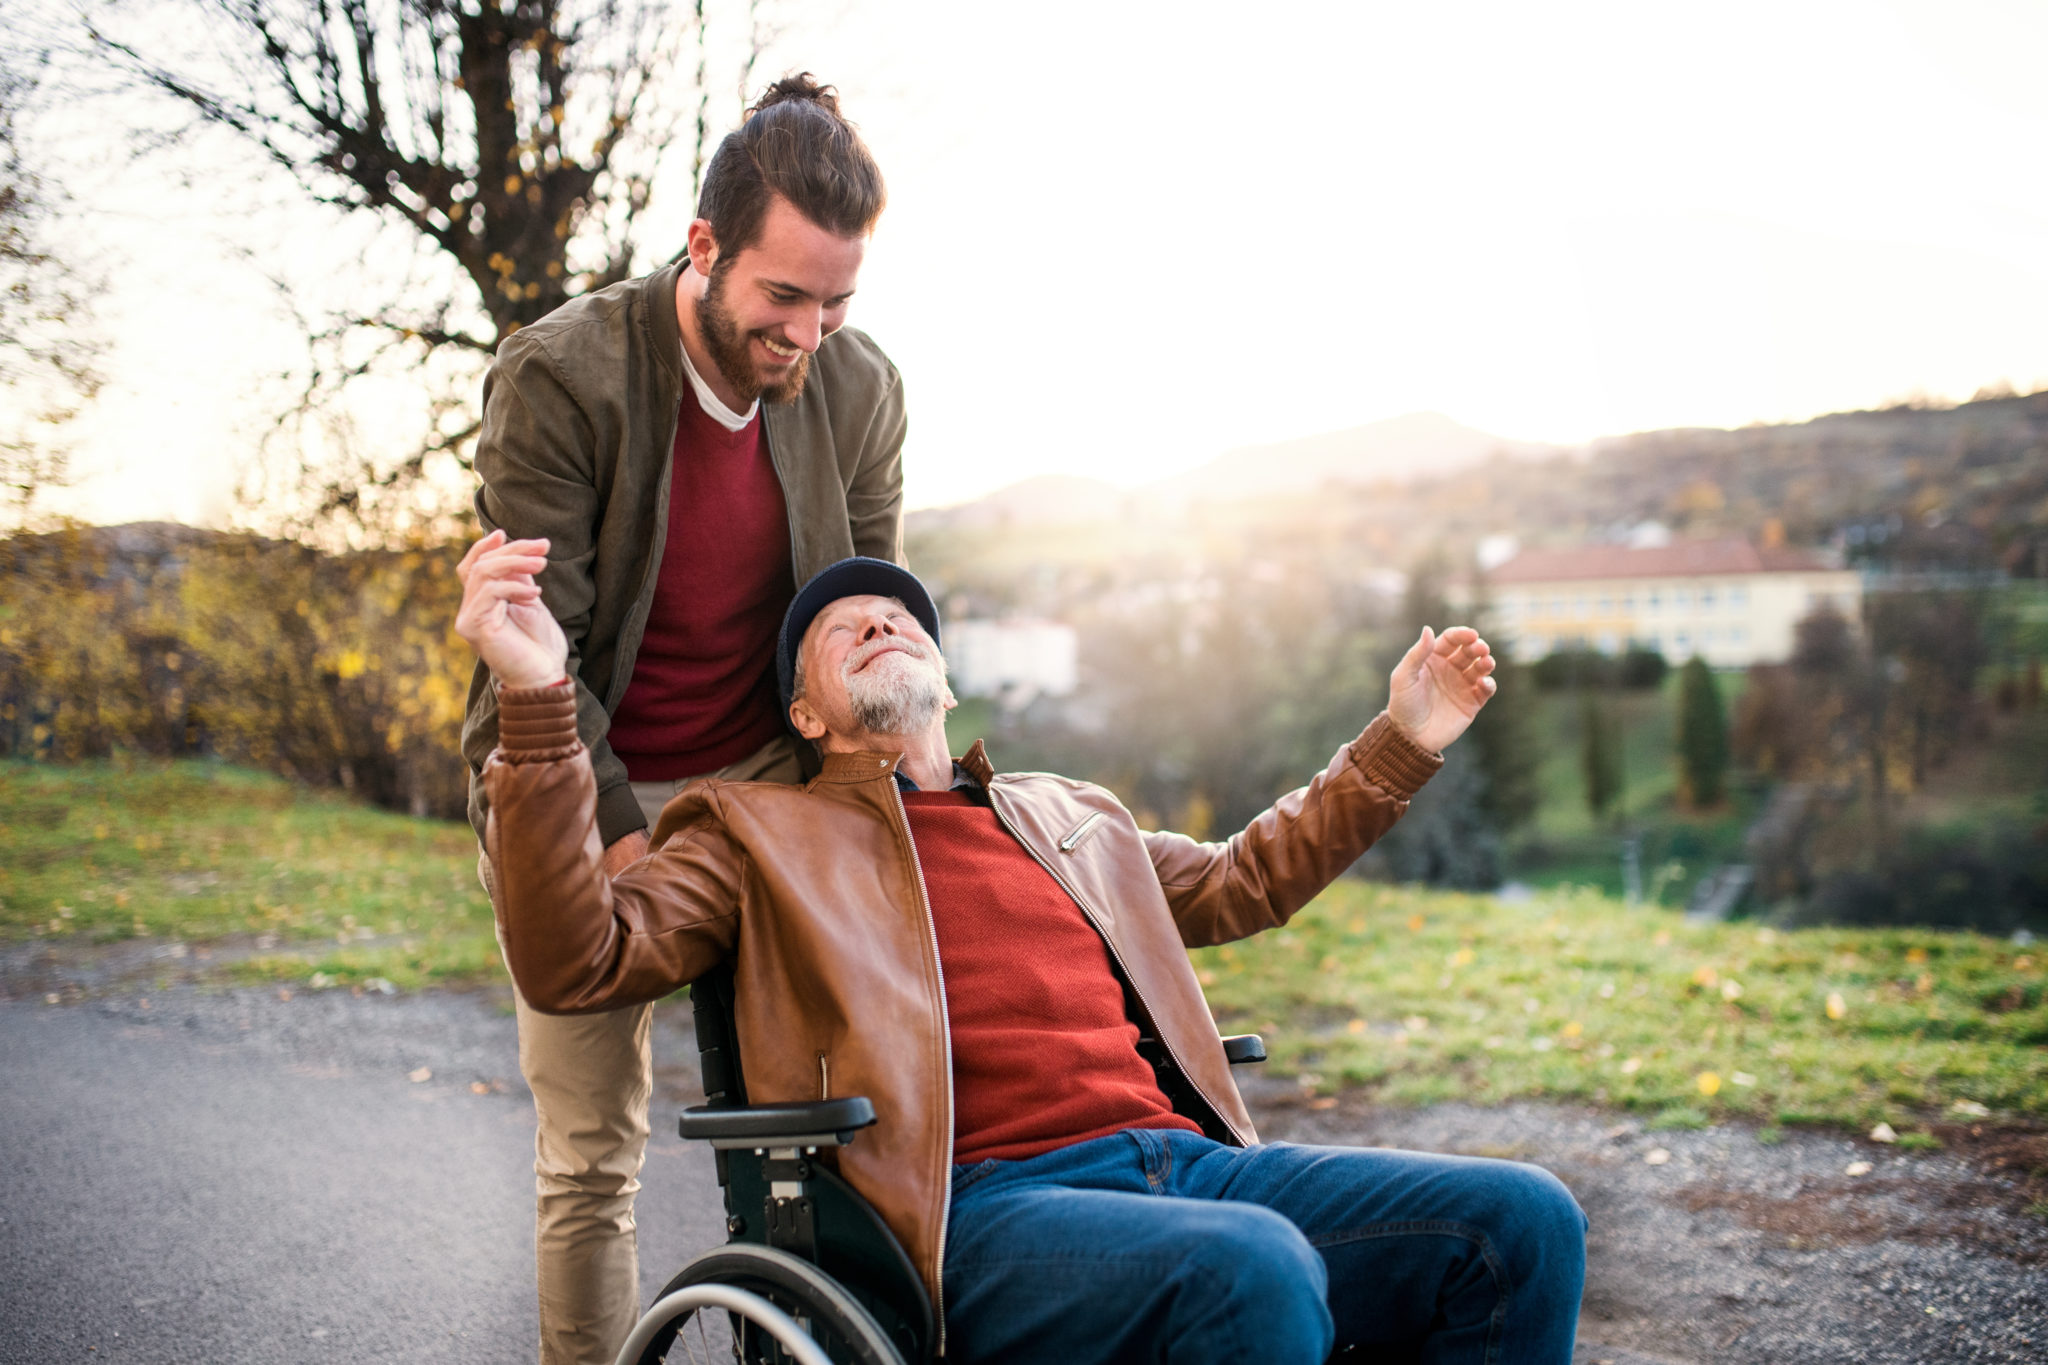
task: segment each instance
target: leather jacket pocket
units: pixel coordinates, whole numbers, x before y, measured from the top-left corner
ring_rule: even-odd
[[[1102,827],[1107,820],[1107,815],[1098,811],[1089,815],[1077,826],[1058,842],[1059,851],[1064,854],[1072,854],[1079,845]]]

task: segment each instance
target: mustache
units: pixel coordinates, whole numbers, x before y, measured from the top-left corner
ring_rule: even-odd
[[[902,651],[929,664],[935,663],[932,650],[920,642],[906,636],[877,637],[849,654],[843,667],[843,675],[849,677],[863,668],[882,653]]]

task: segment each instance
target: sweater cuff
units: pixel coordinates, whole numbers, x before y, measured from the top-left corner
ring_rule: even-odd
[[[543,688],[499,688],[498,748],[507,760],[514,763],[557,761],[571,756],[580,745],[577,729],[576,690],[573,683],[566,681]]]
[[[1409,800],[1444,763],[1443,756],[1421,748],[1383,711],[1352,745],[1353,757],[1367,779],[1398,799]]]

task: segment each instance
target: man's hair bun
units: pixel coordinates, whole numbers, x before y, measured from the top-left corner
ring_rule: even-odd
[[[800,72],[785,76],[769,85],[760,97],[747,111],[748,118],[772,106],[793,101],[802,101],[818,105],[827,112],[837,116],[840,112],[836,87],[819,84],[809,72]]]

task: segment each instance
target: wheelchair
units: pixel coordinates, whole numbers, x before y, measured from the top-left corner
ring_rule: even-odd
[[[903,1247],[878,1214],[818,1154],[850,1143],[878,1119],[867,1097],[749,1106],[737,1045],[731,968],[721,966],[692,983],[690,991],[706,1103],[681,1113],[680,1136],[711,1143],[727,1216],[728,1242],[689,1261],[667,1284],[630,1334],[616,1365],[723,1361],[743,1365],[930,1365],[936,1343],[936,1321],[929,1293]],[[1157,1040],[1146,1036],[1138,1044],[1176,1111],[1195,1115],[1202,1109]],[[1265,1061],[1264,1041],[1250,1034],[1222,1039],[1231,1065]]]

